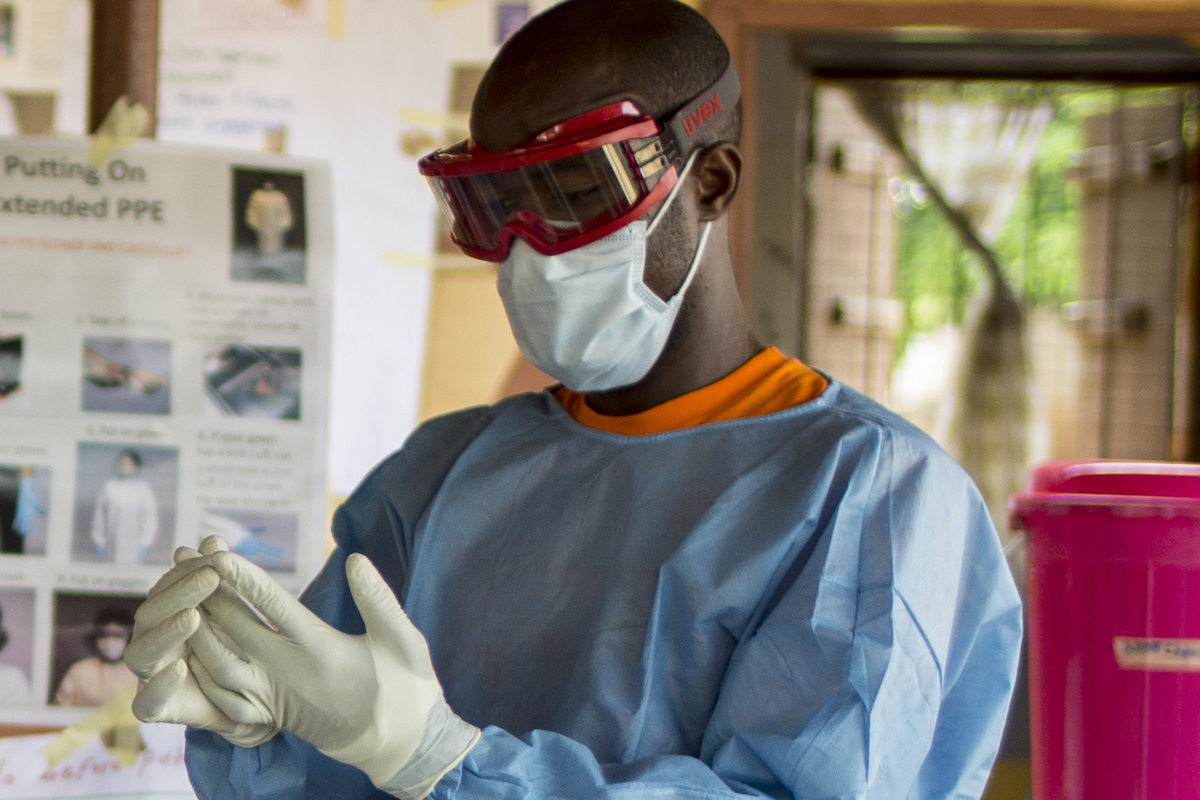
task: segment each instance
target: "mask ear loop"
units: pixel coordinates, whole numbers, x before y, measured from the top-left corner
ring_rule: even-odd
[[[696,158],[700,154],[700,149],[695,149],[688,158],[676,182],[659,208],[654,217],[647,226],[646,233],[647,237],[652,234],[654,230],[674,200],[677,194],[683,185],[684,181]]]
[[[683,282],[679,289],[673,297],[682,297],[689,287],[697,271],[697,268],[707,243],[711,229],[712,222],[704,222],[697,245],[691,264]]]
[[[647,227],[646,234],[647,239],[662,218],[682,186],[687,175],[701,150],[697,149],[692,152],[680,173],[679,177],[660,207],[654,218]],[[697,271],[697,267],[705,249],[711,229],[712,221],[703,223],[700,235],[694,255],[684,280],[679,289],[671,298],[682,297],[689,287]]]

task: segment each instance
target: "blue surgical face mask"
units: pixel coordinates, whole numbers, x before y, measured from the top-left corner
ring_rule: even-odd
[[[680,289],[668,300],[661,299],[643,282],[647,239],[674,199],[695,157],[695,152],[649,226],[641,219],[595,242],[558,255],[543,256],[518,237],[512,241],[508,258],[499,265],[497,285],[512,329],[521,350],[534,366],[578,392],[604,391],[634,384],[643,378],[659,358],[706,245],[711,223],[704,223],[694,256]]]

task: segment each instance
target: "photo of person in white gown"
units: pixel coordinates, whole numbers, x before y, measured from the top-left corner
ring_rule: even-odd
[[[126,449],[121,452],[117,461],[114,476],[105,482],[95,501],[91,532],[98,557],[102,560],[111,560],[118,564],[143,563],[158,533],[158,509],[153,490],[148,483],[140,478],[141,458],[135,449]]]
[[[178,464],[178,450],[172,447],[110,443],[82,442],[78,449],[73,556],[76,561],[105,562],[124,566],[167,562],[172,551]]]
[[[298,284],[306,283],[306,259],[307,239],[304,178],[302,174],[236,166],[232,171],[232,245],[230,276],[234,281]]]

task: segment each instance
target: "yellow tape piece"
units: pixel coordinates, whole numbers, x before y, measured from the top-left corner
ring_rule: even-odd
[[[471,0],[430,0],[430,11],[432,15],[436,15],[473,1]]]
[[[131,688],[120,692],[106,705],[100,708],[75,725],[65,729],[58,737],[47,745],[43,752],[49,767],[54,768],[95,738],[99,737],[110,754],[123,766],[131,766],[137,762],[139,754],[147,748],[140,734],[138,721],[134,716],[131,707],[135,692]]]
[[[400,121],[406,125],[415,125],[434,128],[451,128],[466,130],[469,124],[469,114],[465,112],[438,112],[420,109],[405,108],[400,110]]]
[[[107,163],[117,149],[129,146],[148,129],[150,118],[149,112],[139,103],[130,104],[127,97],[123,95],[116,100],[93,137],[89,155],[90,165],[98,170]]]
[[[329,36],[336,41],[344,41],[345,37],[345,24],[343,0],[328,0],[328,10]]]
[[[385,249],[382,254],[382,260],[385,265],[422,269],[433,269],[435,259],[432,255],[394,250],[390,249]]]
[[[461,254],[451,254],[441,253],[434,255],[388,249],[382,251],[382,260],[385,265],[433,271],[452,270],[476,270],[494,274],[495,265]]]

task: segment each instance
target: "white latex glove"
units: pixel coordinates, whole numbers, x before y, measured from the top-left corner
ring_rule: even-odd
[[[332,758],[362,769],[380,789],[409,800],[425,797],[474,745],[481,732],[450,711],[433,670],[424,636],[410,623],[391,590],[367,558],[357,553],[347,558],[346,573],[351,593],[365,624],[366,634],[353,636],[334,629],[303,606],[261,569],[234,553],[216,553],[210,563],[242,601],[232,600],[229,594],[215,593],[202,602],[212,627],[200,627],[189,643],[193,654],[190,663],[201,689],[227,716],[242,723],[274,725],[298,735]]]
[[[220,577],[208,564],[207,556],[221,548],[219,541],[207,543],[208,552],[179,547],[175,554],[176,566],[160,578],[136,612],[133,636],[124,654],[125,663],[139,677],[139,686],[133,702],[134,715],[143,721],[179,723],[215,731],[236,744],[249,747],[262,743],[279,731],[276,727],[264,724],[241,724],[229,718],[202,692],[186,663],[186,642],[203,624],[198,603],[219,589]]]

